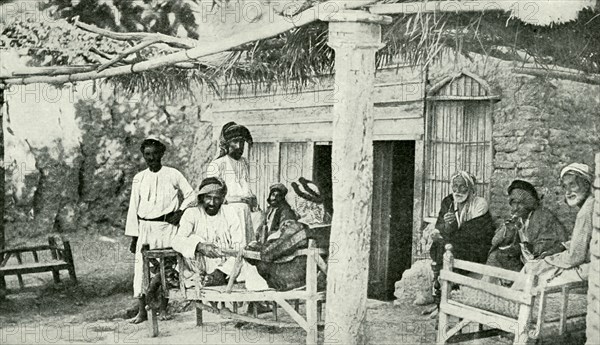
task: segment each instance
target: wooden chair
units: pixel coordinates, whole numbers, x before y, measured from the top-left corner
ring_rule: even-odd
[[[558,336],[566,336],[568,333],[585,330],[587,281],[574,282],[552,287],[544,287],[537,284],[538,277],[534,275],[525,275],[521,273],[461,260],[454,259],[452,252],[452,245],[446,245],[443,268],[440,274],[441,288],[441,299],[438,320],[437,344],[456,342],[462,339],[482,338],[497,335],[499,330],[515,334],[514,344],[529,344],[543,337]],[[511,281],[527,279],[523,292],[469,277],[453,272],[454,268]],[[461,330],[472,323],[479,324],[479,330],[473,333],[460,334]],[[460,290],[455,293],[451,291],[454,284],[460,286]],[[452,316],[459,319],[457,324],[450,324]],[[483,330],[484,325],[492,329]]]
[[[69,241],[62,241],[62,247],[58,245],[55,237],[50,236],[48,239],[48,245],[42,245],[1,250],[0,253],[0,296],[4,296],[6,292],[5,276],[16,275],[21,289],[25,289],[25,286],[22,275],[27,274],[45,272],[52,272],[53,278],[55,283],[60,283],[60,270],[67,270],[73,283],[77,283],[73,257]],[[25,254],[31,253],[32,261],[26,259]],[[43,253],[49,253],[49,257]],[[9,259],[14,258],[14,260]]]
[[[227,285],[219,286],[203,287],[198,285],[187,289],[184,280],[180,278],[180,290],[186,300],[194,301],[196,312],[196,326],[203,326],[203,311],[208,311],[230,319],[277,327],[300,327],[307,332],[306,344],[316,344],[318,340],[317,326],[322,324],[322,305],[325,301],[325,291],[317,291],[317,278],[319,270],[326,275],[327,269],[326,258],[328,254],[328,231],[326,246],[319,247],[316,240],[309,235],[307,248],[297,250],[292,254],[274,262],[276,263],[302,256],[306,256],[306,283],[303,287],[287,291],[279,291],[272,289],[261,291],[250,291],[245,289],[242,284],[233,283],[239,274],[244,259],[262,260],[260,253],[246,250],[233,251],[223,251],[227,255],[236,257],[233,273]],[[150,282],[150,271],[149,267],[150,259],[159,259],[162,288],[168,298],[165,276],[164,258],[171,256],[177,257],[179,268],[183,263],[183,257],[171,249],[148,250],[143,247],[142,252],[144,260],[144,274],[146,281]],[[273,320],[258,318],[255,308],[253,316],[238,314],[240,304],[251,302],[267,302],[272,306]],[[157,311],[149,309],[149,323],[151,336],[155,337],[159,334]],[[286,312],[294,322],[281,322],[277,314],[279,306]],[[305,316],[299,312],[300,301],[305,301]],[[322,227],[310,229],[311,233],[323,231]],[[201,281],[199,275],[192,278],[197,282]],[[331,227],[326,225],[325,232]]]

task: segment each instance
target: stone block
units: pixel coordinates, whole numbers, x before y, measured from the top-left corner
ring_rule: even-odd
[[[433,272],[431,268],[432,260],[426,259],[428,260],[420,260],[414,263],[411,268],[402,273],[402,280],[396,282],[394,296],[400,300],[412,300],[414,305],[425,305],[433,303],[432,290],[433,292]]]
[[[494,167],[497,169],[514,169],[516,166],[517,168],[517,163],[508,161],[504,161],[494,160]]]

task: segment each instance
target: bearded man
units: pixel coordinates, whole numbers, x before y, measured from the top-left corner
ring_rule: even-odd
[[[251,145],[253,140],[249,130],[245,126],[239,125],[234,122],[229,122],[223,126],[219,140],[220,152],[218,158],[212,161],[207,168],[206,177],[219,177],[227,184],[228,193],[226,198],[227,204],[231,205],[244,228],[246,243],[248,243],[255,238],[255,231],[254,226],[259,227],[262,223],[262,213],[258,211],[258,206],[256,198],[250,187],[249,174],[249,163],[243,156],[245,144]]]
[[[574,163],[564,167],[560,174],[560,178],[566,202],[569,207],[579,209],[570,241],[562,243],[562,248],[555,248],[554,252],[549,252],[550,255],[538,260],[534,260],[525,264],[522,272],[526,274],[532,274],[540,276],[538,281],[540,286],[552,286],[572,282],[587,280],[589,271],[590,255],[590,245],[593,229],[593,220],[594,197],[592,191],[593,171],[587,164]],[[521,290],[524,288],[524,280],[514,282],[513,288]]]
[[[497,232],[492,241],[492,248],[486,264],[515,271],[520,271],[525,263],[531,260],[542,259],[552,253],[564,250],[562,243],[568,239],[569,234],[556,215],[546,208],[541,206],[541,200],[534,186],[524,180],[514,180],[508,188],[509,200],[512,217]]]
[[[289,190],[281,183],[277,183],[269,187],[269,195],[267,201],[269,205],[266,212],[266,217],[262,226],[257,236],[257,240],[261,243],[265,243],[270,236],[278,233],[280,228],[281,224],[287,220],[297,220],[298,217],[285,198]]]

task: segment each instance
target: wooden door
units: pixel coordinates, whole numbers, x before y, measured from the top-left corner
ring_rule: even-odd
[[[389,142],[374,142],[373,148],[374,152],[373,187],[372,212],[372,227],[369,270],[369,289],[368,294],[370,298],[385,299],[387,282],[389,250],[390,235],[391,199],[392,183],[393,143]]]

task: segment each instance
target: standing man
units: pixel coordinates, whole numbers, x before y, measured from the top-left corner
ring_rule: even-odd
[[[539,276],[539,286],[551,286],[588,279],[590,256],[590,245],[593,229],[593,220],[594,197],[592,191],[593,171],[587,164],[574,163],[563,168],[560,175],[561,183],[564,190],[566,203],[570,207],[579,209],[570,240],[563,243],[562,247],[558,247],[548,253],[549,255],[542,259],[529,262],[525,265],[522,271],[526,274],[534,274]],[[512,288],[522,290],[524,285],[524,281],[515,281]]]
[[[270,187],[269,191],[270,191],[267,201],[269,205],[266,212],[266,218],[258,234],[257,239],[260,243],[266,243],[269,236],[279,231],[281,223],[287,220],[297,220],[298,217],[286,200],[286,196],[289,190],[281,183],[276,183]]]
[[[148,244],[150,249],[167,247],[171,247],[171,241],[177,230],[177,226],[185,208],[194,200],[193,189],[183,175],[176,169],[162,165],[162,158],[166,150],[166,146],[158,140],[148,138],[143,141],[140,148],[148,168],[135,175],[133,182],[129,208],[126,222],[125,235],[132,237],[130,249],[135,255],[135,264],[133,288],[134,292],[134,298],[138,298],[138,315],[129,321],[136,324],[147,320],[145,295],[143,294],[145,281],[143,281],[143,263],[141,251],[142,245]]]
[[[564,249],[561,243],[567,241],[569,234],[564,226],[556,216],[549,210],[541,206],[539,196],[532,184],[522,180],[514,180],[508,188],[509,200],[512,217],[505,225],[498,230],[492,241],[492,248],[486,264],[511,270],[520,271],[526,262],[536,259],[542,259],[550,254]]]
[[[210,163],[207,170],[207,177],[217,177],[222,179],[227,186],[228,192],[226,199],[227,203],[232,206],[244,227],[246,243],[251,242],[255,237],[254,233],[253,220],[256,220],[255,225],[258,226],[262,223],[261,218],[261,214],[258,210],[257,200],[250,187],[249,178],[249,162],[242,156],[244,152],[245,144],[251,145],[253,141],[249,130],[245,127],[234,122],[229,122],[223,126],[220,137],[220,153],[219,157]]]

